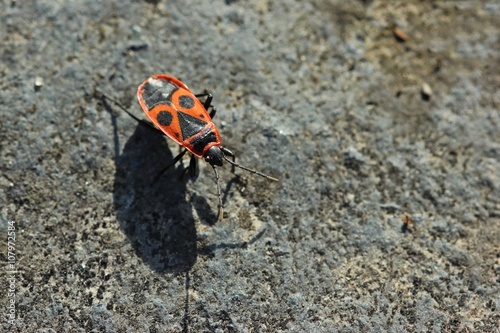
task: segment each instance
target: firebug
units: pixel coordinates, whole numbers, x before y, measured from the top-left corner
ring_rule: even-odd
[[[189,169],[193,175],[196,169],[197,158],[202,158],[212,166],[216,178],[218,199],[219,201],[218,210],[219,220],[223,216],[223,206],[218,172],[216,167],[222,166],[224,160],[232,165],[232,171],[237,167],[273,181],[278,181],[278,179],[236,163],[234,154],[222,145],[221,137],[218,129],[212,121],[217,109],[212,105],[213,95],[206,91],[200,94],[195,94],[181,81],[171,76],[164,74],[156,74],[143,82],[139,87],[137,93],[139,104],[153,125],[135,116],[117,101],[102,93],[102,96],[116,104],[137,121],[152,127],[184,148],[162,172],[175,165],[188,151],[191,155]]]

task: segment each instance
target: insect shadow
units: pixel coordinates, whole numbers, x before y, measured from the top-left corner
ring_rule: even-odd
[[[197,251],[196,247],[197,239],[194,219],[191,208],[185,197],[187,177],[178,177],[184,167],[180,165],[161,175],[161,171],[173,158],[165,138],[146,126],[139,124],[133,134],[126,143],[122,153],[116,156],[116,169],[113,199],[118,221],[122,230],[130,240],[135,252],[153,269],[158,272],[184,272],[189,270],[197,260]],[[119,148],[117,138],[114,145]]]
[[[207,245],[197,248],[197,237],[192,209],[196,209],[198,216],[209,221],[216,221],[216,215],[204,197],[195,194],[189,202],[186,199],[186,187],[189,177],[179,177],[185,170],[181,164],[162,175],[163,168],[174,159],[164,137],[146,126],[139,124],[132,135],[127,141],[121,154],[119,154],[119,143],[115,116],[113,118],[116,173],[114,183],[113,200],[120,227],[130,240],[136,254],[154,270],[160,273],[185,273],[185,289],[184,312],[182,319],[182,332],[189,332],[191,303],[189,293],[191,286],[190,272],[197,259],[198,254],[211,257],[218,248],[244,248],[261,238],[265,230],[249,241],[241,243],[228,243]],[[232,185],[239,178],[233,178],[226,187],[225,198]]]
[[[115,159],[116,169],[113,200],[117,215],[117,219],[121,228],[131,241],[133,247],[137,254],[157,272],[187,272],[196,263],[197,253],[207,254],[207,248],[197,249],[197,238],[192,208],[196,210],[199,218],[212,224],[217,221],[217,217],[204,196],[194,195],[186,202],[186,184],[188,180],[197,178],[197,173],[192,177],[178,177],[186,173],[182,162],[164,172],[166,166],[174,160],[164,136],[155,129],[140,121],[134,133],[128,140],[121,155],[119,151],[120,145],[116,117],[111,107],[101,93],[99,93],[104,107],[111,116],[114,134]],[[224,192],[224,202],[233,182],[239,178],[235,177],[228,183]]]

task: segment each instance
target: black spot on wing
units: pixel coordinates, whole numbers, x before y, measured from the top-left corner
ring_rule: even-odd
[[[160,125],[165,126],[169,126],[171,123],[173,118],[170,112],[166,111],[160,111],[157,116],[157,120]]]
[[[184,140],[200,132],[208,123],[197,118],[180,111],[178,111],[178,116],[181,129]]]
[[[164,80],[154,79],[149,79],[143,86],[143,90],[141,96],[147,106],[149,111],[159,104],[164,104],[171,105],[171,98],[173,93],[179,89],[176,85]]]
[[[179,104],[182,108],[187,109],[191,109],[194,105],[194,101],[192,97],[188,95],[183,95],[179,97]]]

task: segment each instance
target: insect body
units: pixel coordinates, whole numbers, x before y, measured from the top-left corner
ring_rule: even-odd
[[[147,116],[160,131],[178,144],[185,148],[162,172],[178,162],[186,152],[191,152],[190,170],[194,175],[196,167],[196,158],[204,158],[213,168],[217,182],[217,190],[219,202],[219,218],[221,218],[223,209],[219,177],[216,166],[222,166],[224,160],[231,164],[233,168],[238,167],[273,181],[278,181],[278,179],[235,163],[235,155],[229,150],[222,146],[221,138],[218,130],[212,120],[217,110],[211,104],[213,98],[211,94],[207,92],[195,95],[186,85],[176,78],[163,74],[156,74],[145,81],[139,86],[137,94],[139,103]],[[104,95],[108,99],[112,101],[139,122],[144,122],[132,114],[118,102]],[[200,101],[205,96],[205,102]]]
[[[224,152],[232,157],[232,154],[221,146],[220,133],[212,121],[215,111],[211,104],[212,97],[209,93],[199,95],[206,95],[207,99],[203,105],[184,83],[174,78],[163,74],[158,74],[148,79],[139,86],[137,94],[140,105],[150,120],[166,135],[177,143],[185,148],[196,157],[203,158],[212,165],[222,166]],[[207,110],[212,107],[212,113],[209,115]]]

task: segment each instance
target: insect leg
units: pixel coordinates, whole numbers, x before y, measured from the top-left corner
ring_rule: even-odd
[[[124,111],[135,120],[140,124],[147,126],[151,128],[162,135],[165,135],[162,131],[157,128],[152,124],[144,120],[137,117],[125,108],[120,102],[113,98],[96,89],[95,91],[96,97],[99,95],[105,104],[106,99],[112,102]]]
[[[196,94],[195,93],[195,98],[196,96],[199,100],[200,97],[205,97],[211,94],[205,89],[202,93]]]
[[[219,180],[219,175],[214,165],[212,165],[216,177],[217,187],[217,193],[219,202],[218,209],[218,215],[217,220],[219,221],[222,219],[223,215],[223,205],[222,201],[221,190]]]
[[[175,157],[172,162],[162,169],[159,174],[155,179],[156,182],[167,170],[178,162],[184,155],[187,151],[188,150],[184,150]]]
[[[217,110],[216,109],[216,108],[212,106],[211,105],[212,109],[209,115],[211,116],[209,117],[213,119],[215,115]]]
[[[228,155],[233,158],[232,159],[233,163],[230,164],[232,165],[231,172],[234,173],[235,173],[235,157],[234,153],[233,153],[228,149],[221,146],[220,147],[220,148],[224,154],[224,155]]]
[[[211,103],[213,99],[213,95],[207,91],[204,91],[203,93],[195,95],[199,100],[201,96],[202,97],[206,97],[206,99],[204,103],[204,107],[207,111],[211,105]],[[211,115],[210,113],[212,119],[213,118],[212,113],[215,115],[215,111],[214,113],[215,108],[211,107],[213,108]]]
[[[202,93],[194,95],[199,99],[203,97],[206,97],[206,99],[204,103],[203,103],[206,110],[210,106],[213,98],[213,95],[207,91],[206,90]]]
[[[193,179],[196,175],[197,163],[197,158],[193,155],[192,155],[190,160],[189,169],[190,174]]]
[[[189,166],[182,171],[181,177],[183,177],[188,173],[192,178],[196,177],[197,165],[197,158],[193,155],[191,155]]]

